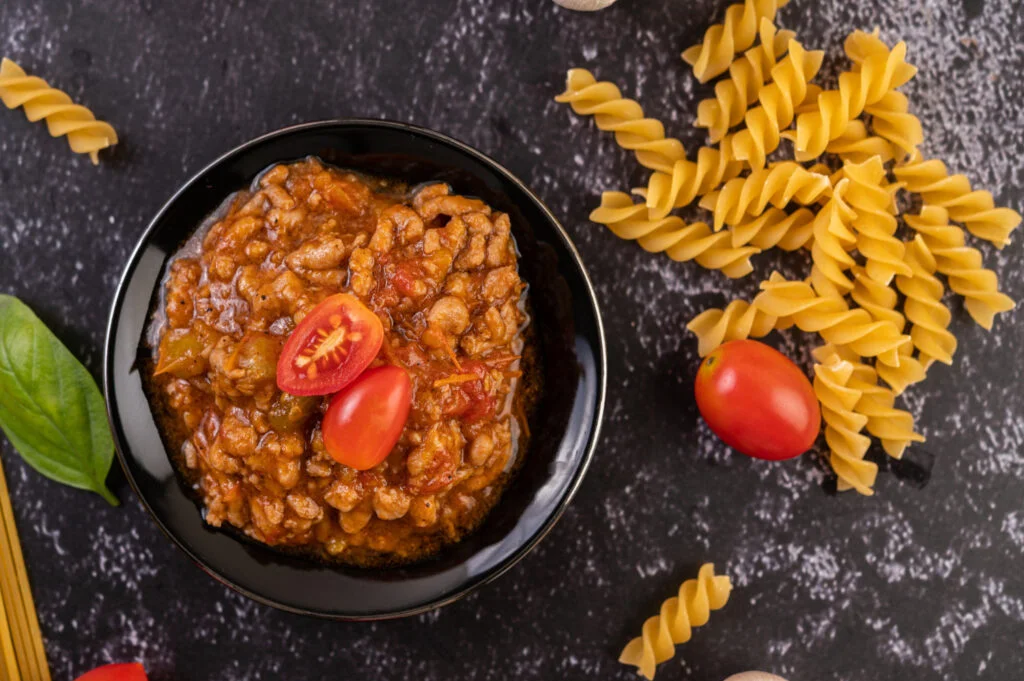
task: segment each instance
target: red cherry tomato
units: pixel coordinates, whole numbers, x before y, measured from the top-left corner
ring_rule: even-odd
[[[384,366],[367,371],[354,382],[333,397],[323,418],[322,429],[324,444],[329,454],[338,462],[359,470],[366,470],[374,467],[386,458],[400,437],[411,407],[412,387],[409,376],[404,369],[394,366]]]
[[[760,342],[749,340],[736,340],[722,345],[706,357],[698,370],[695,391],[698,408],[713,432],[727,444],[744,454],[758,459],[781,460],[796,457],[810,448],[819,433],[821,421],[819,405],[812,386],[802,371],[783,354]]]
[[[142,664],[138,663],[122,663],[118,664],[110,664],[99,667],[88,672],[77,678],[76,681],[148,681],[147,676]]]
[[[358,377],[377,355],[383,339],[383,328],[379,318],[356,298],[348,294],[336,294],[325,299],[310,311],[285,342],[277,366],[277,385],[283,391],[297,396],[323,395],[338,391]]]

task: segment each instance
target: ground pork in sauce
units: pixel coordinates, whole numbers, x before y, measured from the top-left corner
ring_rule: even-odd
[[[255,540],[273,545],[301,548],[351,563],[416,560],[474,527],[496,501],[516,457],[529,381],[524,381],[525,286],[519,275],[509,218],[476,199],[453,195],[445,184],[426,185],[413,192],[308,160],[269,168],[251,189],[233,196],[223,213],[181,249],[169,266],[159,324],[157,363],[149,378],[167,438],[205,506],[205,518],[212,526],[233,525]],[[386,338],[374,365],[393,364],[406,368],[413,382],[413,407],[398,444],[383,463],[363,473],[333,461],[323,446],[319,421],[330,397],[296,397],[279,391],[275,381],[277,357],[288,334],[319,301],[338,292],[352,293],[380,317]]]

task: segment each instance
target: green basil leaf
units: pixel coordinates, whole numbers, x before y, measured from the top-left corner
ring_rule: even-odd
[[[60,483],[95,492],[116,507],[118,500],[104,484],[112,462],[114,447],[101,393],[89,372],[31,310],[15,297],[0,294],[0,426],[14,447],[28,464],[43,475]]]

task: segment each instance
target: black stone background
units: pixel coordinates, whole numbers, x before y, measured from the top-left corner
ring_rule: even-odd
[[[874,498],[828,495],[822,465],[811,456],[776,466],[731,454],[700,423],[690,395],[697,347],[683,326],[697,311],[749,294],[780,260],[760,255],[756,275],[739,282],[642,252],[586,220],[599,192],[642,182],[633,160],[590,124],[552,102],[568,66],[585,65],[620,84],[693,149],[702,139],[690,126],[697,100],[710,90],[697,86],[677,55],[723,14],[724,0],[627,0],[594,15],[570,13],[545,0],[215,1],[181,0],[3,0],[0,4],[0,52],[68,91],[117,126],[123,142],[95,169],[18,112],[0,111],[0,288],[28,301],[98,376],[107,310],[124,261],[150,217],[186,178],[233,145],[290,123],[344,116],[381,117],[425,125],[458,137],[500,160],[531,185],[568,227],[590,269],[604,311],[610,350],[609,406],[603,440],[581,492],[552,534],[510,574],[463,601],[426,616],[379,624],[338,624],[286,614],[249,602],[206,577],[159,533],[116,471],[111,479],[123,507],[47,481],[25,467],[5,441],[2,447],[55,679],[69,679],[101,662],[142,659],[155,681],[281,679],[556,679],[633,678],[616,660],[620,648],[701,561],[715,561],[737,584],[731,602],[658,672],[658,679],[718,679],[750,667],[774,671],[794,681],[1020,677],[1023,663],[1024,423],[1019,342],[1024,315],[1008,314],[986,335],[951,297],[961,348],[953,368],[939,367],[904,399],[930,440],[909,457],[935,465],[927,486],[882,474]],[[921,74],[907,89],[927,132],[926,148],[1018,210],[1023,199],[1019,156],[1024,150],[1024,21],[1018,0],[792,1],[780,14],[781,25],[798,30],[808,48],[827,48],[826,77],[842,69],[841,41],[851,29],[880,26],[885,40],[905,39]],[[1019,239],[1001,253],[982,247],[1010,295],[1024,297]],[[805,362],[811,339],[789,333],[776,341]],[[789,259],[786,271],[797,275],[806,264]]]

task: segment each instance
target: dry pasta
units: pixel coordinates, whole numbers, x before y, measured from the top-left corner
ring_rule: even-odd
[[[856,236],[856,247],[866,260],[865,271],[878,282],[888,285],[896,273],[906,275],[910,273],[909,267],[904,261],[904,245],[895,235],[898,225],[893,197],[886,183],[886,171],[881,161],[876,157],[859,164],[848,163],[844,165],[842,173],[850,182],[847,199],[857,214],[852,223]]]
[[[833,354],[824,361],[815,364],[813,385],[815,393],[821,404],[822,418],[825,423],[825,439],[830,451],[829,462],[838,479],[838,488],[842,491],[853,489],[865,495],[873,494],[873,487],[877,474],[877,465],[863,459],[870,445],[870,439],[861,432],[867,424],[867,417],[853,410],[862,397],[862,392],[848,385],[853,373],[853,364]]]
[[[730,6],[726,9],[724,23],[712,25],[704,34],[702,42],[689,48],[682,53],[682,59],[693,67],[693,73],[702,84],[726,72],[735,55],[749,48],[755,40],[761,19],[766,18],[773,22],[778,9],[789,0],[745,0]]]
[[[844,197],[850,180],[844,178],[833,188],[831,197],[814,219],[813,230],[811,282],[818,293],[841,297],[852,291],[853,283],[846,273],[856,262],[849,252],[857,241],[849,226],[856,214],[847,204]]]
[[[836,354],[853,365],[853,371],[847,386],[862,393],[853,410],[867,419],[865,430],[873,436],[879,439],[885,452],[893,458],[901,458],[906,448],[913,442],[923,442],[925,438],[914,431],[914,418],[909,412],[894,407],[895,395],[893,391],[878,384],[878,378],[875,368],[861,362],[859,357],[847,350],[827,345],[814,350],[814,357],[820,362],[825,362],[829,356]]]
[[[759,248],[752,246],[733,247],[731,236],[723,232],[715,233],[704,223],[685,224],[682,219],[674,216],[651,220],[644,204],[634,204],[630,196],[622,192],[604,192],[602,196],[601,205],[591,213],[590,218],[593,222],[606,225],[617,237],[627,240],[634,240],[648,252],[663,252],[675,261],[696,260],[702,267],[721,271],[727,276],[734,278],[743,276],[752,271],[750,256],[759,252]]]
[[[729,228],[734,248],[749,244],[763,250],[777,247],[787,251],[794,251],[808,246],[813,240],[813,226],[815,214],[807,208],[800,208],[792,213],[770,206],[763,214]]]
[[[854,274],[855,284],[850,296],[860,308],[865,310],[877,321],[889,322],[902,333],[906,325],[906,318],[897,309],[898,295],[889,285],[879,283],[859,267]],[[899,365],[879,363],[876,372],[890,387],[895,394],[901,394],[907,387],[924,379],[926,375],[926,368],[913,354],[913,345],[904,343],[899,349]]]
[[[899,347],[911,342],[909,336],[904,336],[892,323],[876,321],[865,311],[860,309],[850,309],[844,299],[834,296],[820,296],[808,282],[788,281],[778,273],[773,273],[769,280],[761,284],[761,291],[755,299],[753,304],[772,316],[790,319],[802,331],[819,333],[827,343],[848,347],[862,357],[877,357],[880,361],[893,366],[899,366]]]
[[[679,140],[666,137],[663,124],[657,120],[645,117],[642,108],[635,100],[623,98],[620,89],[611,82],[604,81],[598,82],[591,72],[575,67],[567,72],[566,91],[556,97],[555,101],[569,104],[578,115],[592,115],[599,129],[614,133],[617,143],[623,148],[634,152],[639,163],[653,170],[670,171],[676,161],[685,158],[685,150]]]
[[[115,130],[109,123],[97,120],[90,109],[74,103],[67,94],[50,86],[46,81],[38,77],[28,76],[24,70],[11,60],[4,58],[0,64],[0,99],[8,109],[23,107],[26,116],[32,123],[44,119],[52,137],[66,136],[69,145],[75,153],[88,154],[94,165],[99,163],[98,152],[116,144],[118,140]]]
[[[731,128],[742,122],[748,107],[757,100],[759,92],[769,78],[771,70],[788,49],[788,43],[796,35],[791,31],[778,31],[773,23],[766,17],[761,20],[759,44],[751,48],[733,61],[729,68],[729,78],[719,81],[715,86],[715,97],[703,100],[698,104],[696,126],[708,129],[709,138],[712,143],[720,141]]]
[[[716,84],[714,96],[698,104],[697,126],[706,128],[713,145],[701,147],[692,161],[682,153],[645,164],[654,170],[645,187],[634,189],[642,203],[621,192],[605,192],[591,219],[646,249],[739,277],[752,271],[751,255],[774,248],[811,251],[809,278],[792,282],[773,272],[751,303],[741,299],[700,313],[686,326],[697,338],[701,357],[728,341],[764,337],[773,330],[793,327],[819,335],[827,345],[815,352],[815,389],[822,404],[826,440],[839,489],[871,494],[878,467],[863,458],[872,435],[891,457],[900,457],[911,443],[923,441],[909,412],[895,407],[896,396],[923,379],[934,362],[950,363],[958,343],[949,329],[952,313],[943,303],[943,274],[951,290],[964,298],[966,310],[979,325],[990,330],[996,315],[1014,308],[1014,302],[1000,291],[996,273],[984,267],[981,251],[967,246],[962,223],[971,234],[1002,248],[1023,219],[1014,209],[996,207],[991,193],[974,189],[964,175],[950,175],[944,163],[922,157],[923,129],[900,88],[918,72],[906,60],[906,44],[888,45],[874,32],[853,31],[842,45],[851,65],[831,91],[812,82],[821,66],[823,52],[806,50],[793,34],[773,24],[779,0],[747,0],[727,8],[725,23],[710,28],[703,42],[684,55],[702,82],[728,71],[730,76]],[[619,90],[582,73],[560,98],[581,113],[595,113],[602,97],[621,102]],[[916,236],[906,243],[899,234],[899,193],[905,191],[920,197],[920,213],[902,216]],[[671,214],[699,200],[699,207],[712,213],[711,226]],[[774,160],[783,139],[793,141],[793,160]],[[660,123],[646,138],[651,144],[665,136]],[[820,156],[826,152],[840,160],[838,171]],[[632,102],[630,117],[644,119],[638,105]]]
[[[839,156],[843,162],[862,163],[876,157],[884,163],[895,158],[896,153],[891,142],[876,135],[871,135],[863,121],[853,120],[847,127],[843,134],[828,143],[825,152]]]
[[[696,335],[698,340],[698,353],[703,358],[725,342],[750,338],[760,338],[766,336],[774,329],[788,326],[787,322],[771,315],[743,300],[736,300],[729,303],[724,310],[713,308],[706,310],[697,316],[687,325],[687,329]]]
[[[710,611],[721,609],[728,600],[732,587],[729,577],[715,574],[712,563],[706,563],[701,566],[697,578],[686,580],[679,588],[677,595],[668,599],[662,604],[659,614],[648,619],[643,623],[641,636],[633,639],[624,647],[619,659],[621,663],[637,667],[637,673],[648,679],[654,678],[657,665],[673,657],[675,653],[675,646],[687,642],[692,636],[692,628],[704,625],[710,618]]]
[[[926,160],[918,151],[906,163],[896,166],[894,173],[897,179],[905,184],[906,189],[921,196],[924,203],[947,209],[950,219],[963,223],[974,236],[988,241],[1000,249],[1009,243],[1009,236],[1021,223],[1021,215],[1012,209],[995,207],[991,193],[983,190],[973,190],[970,181],[963,175],[950,175],[946,166],[940,159]]]
[[[889,91],[875,104],[865,107],[865,113],[872,117],[872,128],[877,135],[901,151],[897,158],[902,159],[911,156],[917,152],[917,148],[924,140],[921,121],[909,111],[909,102],[905,95],[896,91]]]
[[[906,44],[900,41],[894,48],[883,53],[873,53],[865,59],[856,70],[841,73],[837,90],[824,91],[817,98],[817,110],[797,116],[796,131],[789,131],[784,135],[795,140],[796,160],[803,161],[818,157],[825,151],[830,141],[843,135],[851,121],[861,114],[867,106],[877,103],[890,91],[903,85],[915,75],[916,69],[905,62]]]
[[[945,209],[935,206],[925,205],[918,215],[905,215],[905,222],[922,236],[926,246],[935,259],[938,271],[946,276],[950,288],[965,299],[965,309],[979,325],[987,330],[992,329],[994,315],[1014,309],[1015,304],[1011,298],[999,291],[996,273],[983,267],[981,254],[977,249],[966,246],[963,229],[949,223],[949,214]]]
[[[647,206],[652,218],[661,218],[667,216],[672,209],[686,206],[699,196],[704,196],[725,181],[735,178],[742,171],[742,165],[730,156],[727,144],[723,143],[722,148],[703,147],[698,150],[697,161],[681,160],[675,163],[670,173],[655,172],[649,180],[647,188],[634,191],[645,197]]]
[[[707,194],[701,202],[701,206],[714,212],[714,227],[717,232],[724,224],[733,225],[739,224],[746,217],[755,217],[762,214],[769,205],[784,209],[792,201],[805,205],[811,205],[832,188],[828,177],[809,171],[798,163],[786,161],[752,173],[748,177],[730,179],[720,190]]]
[[[957,346],[957,339],[948,330],[952,317],[951,312],[941,301],[944,290],[943,284],[934,276],[937,266],[935,257],[928,249],[922,237],[918,235],[907,247],[906,258],[913,275],[897,277],[896,285],[906,298],[904,307],[907,319],[912,323],[910,335],[925,368],[935,361],[950,365]]]
[[[781,131],[789,126],[794,119],[797,110],[812,92],[807,82],[817,74],[823,59],[823,51],[806,51],[798,41],[792,39],[789,44],[789,54],[772,69],[772,82],[761,90],[758,95],[760,105],[748,111],[744,119],[745,128],[737,132],[729,142],[732,154],[736,159],[746,161],[753,169],[762,169],[765,165],[767,155],[778,149],[781,139]]]

